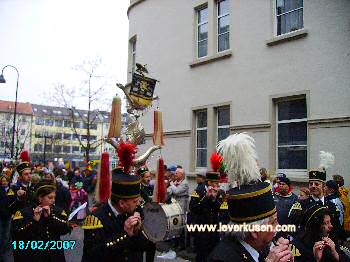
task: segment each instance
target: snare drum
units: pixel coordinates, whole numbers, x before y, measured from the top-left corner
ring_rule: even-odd
[[[144,206],[144,216],[143,229],[150,241],[155,242],[163,241],[180,236],[183,229],[185,225],[184,215],[183,211],[178,202],[174,201],[174,202],[170,204],[148,203]]]

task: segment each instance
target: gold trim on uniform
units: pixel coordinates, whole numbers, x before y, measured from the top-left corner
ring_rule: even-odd
[[[298,202],[297,202],[293,204],[291,208],[293,210],[302,210],[301,204]]]
[[[62,216],[66,216],[67,218],[67,215],[65,211],[66,210],[62,210],[61,214]]]
[[[199,198],[199,194],[195,191],[193,191],[193,194],[192,192],[191,197],[194,197]]]
[[[291,252],[292,252],[294,257],[301,256],[301,254],[299,250],[300,249],[296,249],[298,248],[292,244],[290,246]]]
[[[82,226],[82,229],[94,229],[103,228],[103,226],[101,222],[98,218],[93,215],[88,215],[85,220]]]
[[[243,194],[233,195],[228,195],[228,198],[231,199],[239,199],[252,198],[266,193],[272,190],[272,188],[271,183],[269,186],[258,191]]]
[[[268,217],[272,215],[277,212],[276,207],[273,210],[266,212],[265,213],[254,216],[248,217],[232,217],[230,214],[230,219],[236,221],[248,222],[246,221],[249,220],[258,220],[263,218]]]
[[[311,215],[307,221],[306,224],[308,224],[310,220],[315,214],[317,212],[321,210],[322,209],[327,209],[327,207],[323,207],[325,206],[321,207],[315,210]]]
[[[135,195],[128,196],[120,195],[112,193],[111,195],[118,198],[122,199],[126,199],[135,198],[140,196],[140,193]]]
[[[15,216],[14,214],[13,220],[22,219],[23,219],[23,217],[20,211],[16,211]]]
[[[113,184],[124,185],[135,185],[141,182],[141,179],[138,180],[130,182],[124,181],[112,181]]]
[[[7,194],[7,196],[10,196],[15,195],[14,191],[10,188]]]
[[[225,201],[221,204],[220,209],[225,210],[229,209],[228,208],[228,205],[226,201]]]

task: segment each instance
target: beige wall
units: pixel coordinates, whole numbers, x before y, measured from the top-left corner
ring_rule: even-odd
[[[349,32],[350,18],[350,2],[346,0],[331,1],[321,0],[304,1],[304,30],[296,34],[302,34],[302,38],[272,46],[266,45],[267,41],[274,43],[273,6],[274,1],[250,0],[252,1],[239,0],[231,1],[230,51],[225,53],[229,56],[224,59],[194,67],[189,66],[196,61],[194,57],[195,27],[194,7],[209,1],[209,7],[213,6],[214,0],[203,1],[199,0],[194,1],[180,0],[173,1],[145,0],[129,9],[130,38],[137,35],[136,62],[147,64],[151,75],[161,81],[155,89],[160,98],[160,108],[163,113],[165,131],[192,130],[192,109],[212,104],[231,103],[231,131],[251,131],[256,141],[261,163],[271,170],[275,170],[275,164],[273,98],[305,93],[307,98],[308,118],[313,123],[308,135],[309,168],[317,167],[318,163],[318,152],[322,150],[334,152],[336,156],[336,166],[334,170],[347,176],[345,171],[350,169],[349,129],[350,103],[350,36]],[[177,160],[178,155],[182,157],[180,162],[191,171],[192,137],[175,139],[166,137],[166,145],[163,150],[163,154],[166,159]],[[142,119],[147,133],[153,133],[153,114],[146,114]],[[209,57],[216,57],[214,45],[209,44]],[[324,119],[334,118],[342,128],[334,126],[333,122]],[[213,34],[215,27],[212,23],[210,34],[214,43]],[[350,184],[350,176],[345,181]],[[326,128],[314,128],[321,125]],[[256,132],[263,125],[263,130]]]

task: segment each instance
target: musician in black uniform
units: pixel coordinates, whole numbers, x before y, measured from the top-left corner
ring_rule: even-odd
[[[300,231],[291,244],[291,248],[296,262],[323,261],[350,261],[350,251],[346,246],[338,244],[336,240],[332,236],[333,226],[331,222],[331,213],[327,207],[320,204],[315,203],[304,213],[303,218],[304,230]]]
[[[14,261],[17,262],[32,262],[36,261],[43,262],[49,261],[56,262],[60,262],[65,261],[64,252],[63,248],[56,247],[56,241],[60,241],[60,236],[68,233],[72,230],[67,221],[67,214],[63,209],[55,206],[55,196],[56,188],[53,184],[45,182],[40,182],[36,191],[37,203],[36,205],[31,205],[21,210],[16,211],[12,221],[13,233],[13,240],[16,241],[14,246]],[[24,245],[22,247],[19,241],[24,241]],[[31,242],[27,245],[30,240]]]
[[[207,185],[203,187],[202,185],[197,186],[198,191],[194,191],[191,198],[190,207],[190,212],[194,214],[196,224],[203,225],[207,224],[210,225],[218,225],[219,221],[219,210],[222,203],[222,197],[220,197],[219,186],[219,182],[220,172],[207,172],[206,177]],[[207,261],[208,256],[219,240],[219,232],[207,232],[196,232],[194,242],[196,254],[196,261],[199,262]]]
[[[304,200],[294,203],[289,212],[289,216],[290,222],[293,222],[301,231],[305,225],[303,223],[303,217],[305,212],[312,206],[317,203],[318,204],[327,206],[329,211],[331,214],[332,223],[334,227],[333,231],[337,239],[345,240],[346,236],[340,224],[339,219],[340,211],[333,202],[326,200],[324,194],[324,190],[326,179],[326,172],[323,168],[322,170],[311,170],[309,173],[309,181],[310,197]]]
[[[140,203],[140,178],[136,175],[129,175],[119,169],[114,169],[112,172],[112,188],[111,197],[107,203],[103,204],[90,214],[86,218],[82,227],[84,230],[84,248],[82,261],[86,262],[131,261],[142,261],[142,254],[145,249],[144,244],[147,240],[142,233],[142,221],[140,212],[135,212]]]
[[[153,188],[150,184],[151,179],[151,175],[148,168],[144,166],[139,168],[136,171],[136,175],[137,175],[141,178],[141,182],[140,186],[141,190],[141,198],[143,199],[144,203],[142,206],[147,203],[152,202]],[[150,262],[154,261],[154,258],[156,250],[156,245],[152,242],[150,241],[146,241],[145,246],[146,250],[146,262]]]
[[[219,142],[218,150],[222,155],[227,167],[227,172],[231,181],[236,181],[238,186],[227,191],[227,200],[229,216],[231,221],[229,225],[236,226],[235,230],[227,233],[227,237],[217,245],[209,256],[208,261],[215,262],[221,261],[230,262],[238,262],[243,261],[256,262],[260,261],[279,262],[293,261],[293,256],[289,248],[289,240],[281,238],[277,241],[277,246],[269,248],[276,233],[275,230],[278,224],[277,219],[277,215],[272,193],[272,187],[270,183],[260,181],[260,175],[257,160],[254,142],[253,138],[244,133],[242,134],[234,134]],[[238,227],[247,223],[254,225],[271,225],[273,231],[264,231],[252,229],[246,230]],[[266,254],[262,253],[267,250]]]
[[[14,192],[16,196],[10,204],[9,202],[9,207],[12,213],[16,211],[32,205],[35,201],[34,200],[34,196],[36,187],[31,182],[32,175],[31,173],[31,169],[32,167],[30,162],[23,162],[18,165],[17,165],[16,169],[19,175],[19,181],[17,181],[17,184],[11,187],[12,191]]]

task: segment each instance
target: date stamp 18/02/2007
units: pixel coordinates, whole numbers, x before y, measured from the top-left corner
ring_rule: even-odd
[[[41,241],[29,240],[23,241],[19,240],[21,241],[13,241],[12,244],[14,250],[18,249],[21,250],[61,250],[61,249],[65,250],[74,249],[76,245],[76,241],[74,240],[63,240],[53,241],[55,240],[49,241]]]

